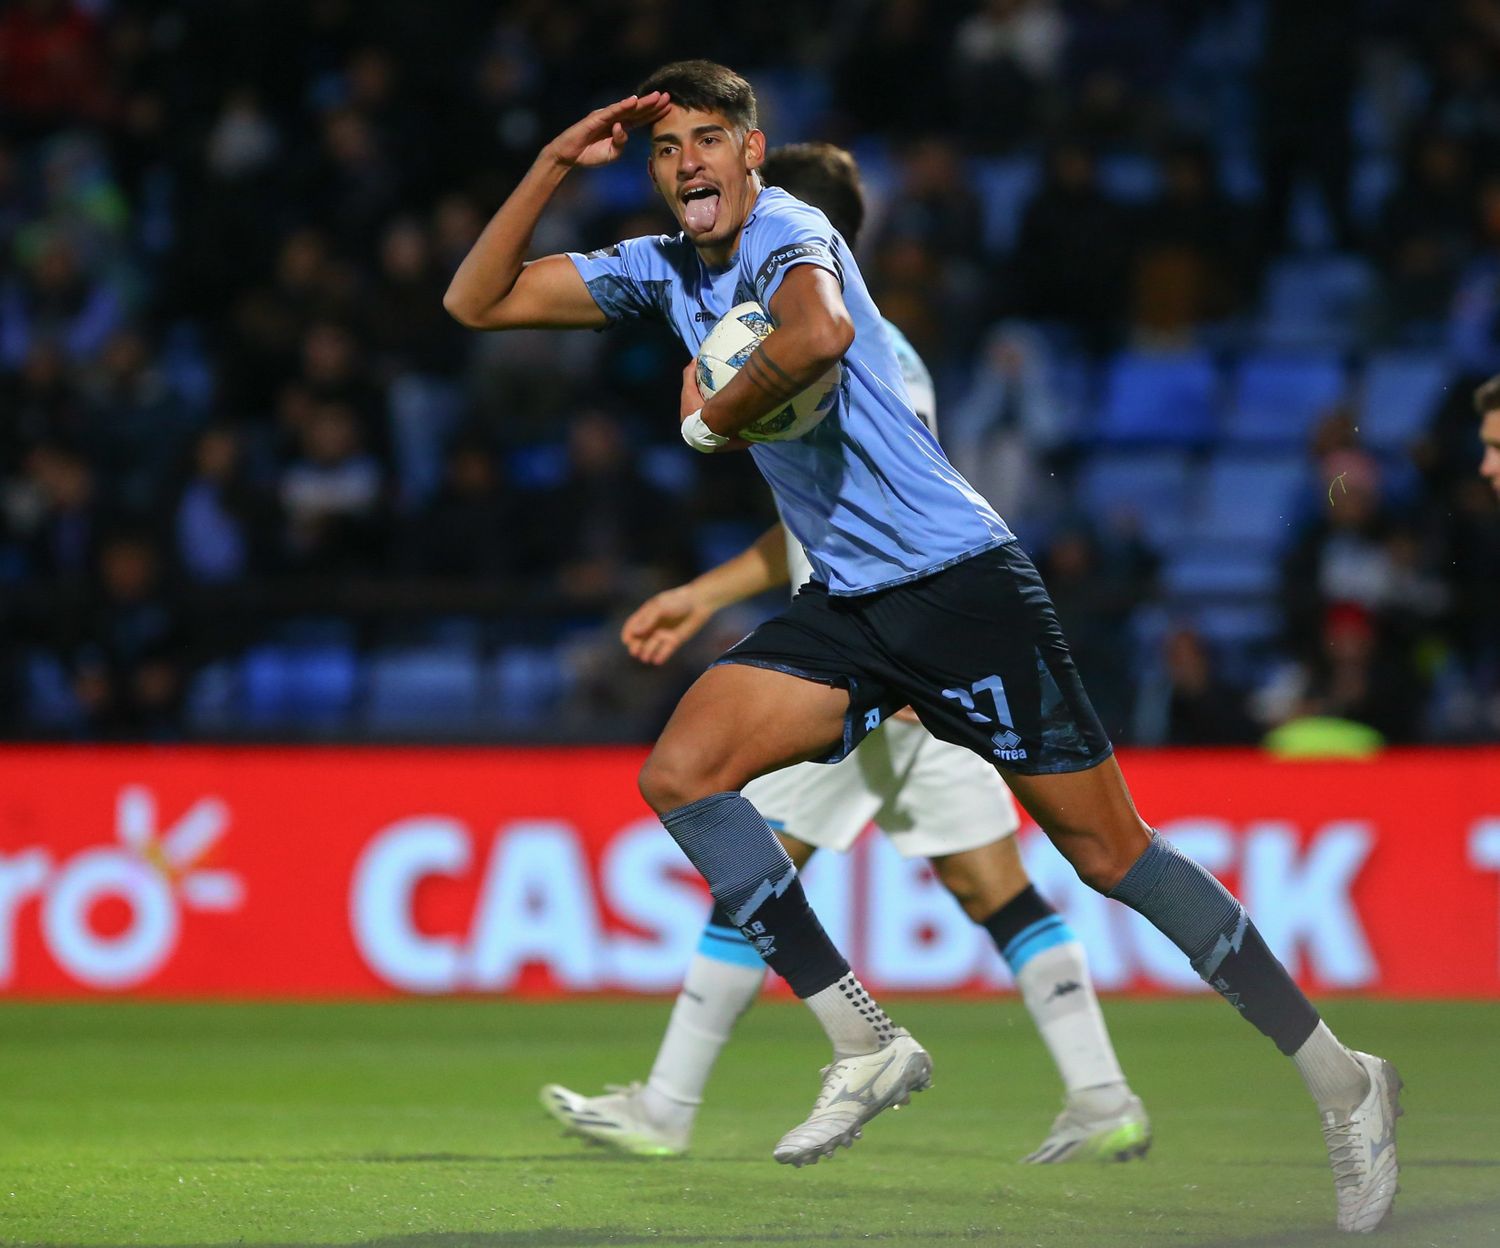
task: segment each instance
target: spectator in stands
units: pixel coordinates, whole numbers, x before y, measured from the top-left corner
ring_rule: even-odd
[[[1126,739],[1135,698],[1133,662],[1120,662],[1121,652],[1133,650],[1130,622],[1133,613],[1154,591],[1156,558],[1137,540],[1127,533],[1112,534],[1108,545],[1083,524],[1070,524],[1057,532],[1043,550],[1038,564],[1053,599],[1061,625],[1081,674],[1089,683],[1091,701],[1112,738]]]
[[[1128,276],[1133,252],[1133,222],[1130,212],[1101,193],[1093,154],[1079,142],[1067,141],[1054,148],[1047,159],[1047,182],[1025,211],[1012,263],[1020,313],[1036,319],[1065,322],[1076,328],[1090,348],[1104,349],[1118,338],[1127,305]]]
[[[1056,80],[1068,30],[1056,0],[988,0],[960,24],[954,38],[952,70],[956,116],[966,140],[981,151],[1008,151],[1025,140],[1034,129],[1042,109],[1043,96]]]
[[[1348,205],[1353,153],[1350,118],[1360,40],[1361,0],[1320,0],[1314,5],[1301,0],[1269,0],[1260,86],[1260,152],[1268,251],[1281,250],[1289,240],[1292,194],[1300,180],[1307,179],[1319,189],[1324,214],[1331,226],[1335,246],[1346,247],[1354,241]]]
[[[963,400],[942,412],[938,433],[953,464],[1012,522],[1019,524],[1055,502],[1052,475],[1044,468],[1049,456],[1059,448],[1068,434],[1068,419],[1054,377],[1055,362],[1044,335],[1023,321],[1008,321],[991,327],[977,362],[972,388]]]
[[[1454,284],[1472,248],[1475,236],[1475,199],[1468,150],[1455,136],[1441,131],[1425,131],[1414,140],[1401,182],[1386,204],[1381,223],[1379,249],[1390,295],[1389,314],[1395,323],[1439,326],[1445,317]]]
[[[187,671],[185,642],[179,610],[165,586],[160,551],[146,536],[132,533],[117,533],[106,538],[100,546],[98,586],[76,617],[60,619],[58,631],[65,639],[74,691],[85,711],[90,728],[102,735],[159,735],[172,730]]]
[[[513,579],[536,568],[530,549],[536,537],[532,510],[509,490],[492,447],[480,437],[462,436],[448,450],[442,489],[408,529],[405,545],[405,564],[419,575],[471,579]]]
[[[639,471],[621,422],[607,412],[595,408],[578,414],[568,428],[568,475],[563,483],[540,496],[532,510],[531,526],[542,544],[541,557],[554,572],[559,589],[572,600],[596,607],[627,598],[645,588],[663,586],[692,567],[687,521],[672,499],[648,483]]]
[[[315,403],[300,431],[300,454],[281,476],[280,500],[285,517],[285,553],[291,567],[299,571],[320,573],[374,570],[380,559],[384,534],[384,479],[379,463],[364,447],[360,422],[351,406],[336,401]]]
[[[93,565],[100,524],[94,472],[83,456],[61,443],[47,442],[34,447],[25,458],[23,477],[16,490],[21,504],[11,509],[18,533],[28,552],[28,565],[39,578],[57,585],[76,585],[86,579]]]
[[[36,254],[15,278],[0,287],[0,369],[13,370],[21,365],[37,341],[55,339],[71,364],[84,364],[94,359],[121,321],[125,310],[119,293],[110,281],[94,278],[83,270],[73,245],[61,233],[50,233],[41,240]]]
[[[202,431],[195,444],[191,474],[180,493],[175,514],[176,553],[180,566],[190,581],[207,585],[229,584],[247,576],[263,562],[257,547],[270,510],[269,503],[250,480],[244,464],[241,437],[233,427],[221,425]]]
[[[151,341],[142,329],[128,327],[113,334],[102,353],[98,368],[86,379],[87,445],[115,507],[142,518],[155,508],[170,476],[184,456],[194,431],[195,416],[169,387],[161,369],[154,364]]]
[[[81,7],[66,0],[19,0],[0,14],[0,110],[12,117],[12,124],[30,134],[44,133],[51,126],[105,118],[110,104],[99,29],[94,19]]]
[[[1136,335],[1148,343],[1171,346],[1190,343],[1198,326],[1223,321],[1238,308],[1248,268],[1249,247],[1244,222],[1220,190],[1208,151],[1197,143],[1183,142],[1170,149],[1163,162],[1163,193],[1141,216],[1131,298]]]
[[[1260,733],[1246,706],[1246,691],[1227,681],[1218,670],[1214,657],[1201,635],[1191,628],[1183,627],[1172,630],[1163,646],[1164,667],[1162,685],[1156,696],[1165,698],[1166,705],[1160,740],[1165,745],[1244,745],[1253,743]]]

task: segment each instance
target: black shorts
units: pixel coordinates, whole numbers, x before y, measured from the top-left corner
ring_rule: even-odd
[[[1030,775],[1069,772],[1092,768],[1110,755],[1113,748],[1083,689],[1048,594],[1032,562],[1016,542],[981,552],[925,577],[859,596],[833,597],[816,581],[804,586],[784,612],[763,624],[718,660],[764,667],[849,690],[850,704],[842,743],[823,762],[838,762],[892,713],[910,704],[934,736],[970,748],[1001,769]]]

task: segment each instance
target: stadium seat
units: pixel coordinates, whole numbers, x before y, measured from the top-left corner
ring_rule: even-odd
[[[493,719],[513,727],[530,724],[539,719],[565,695],[572,681],[558,649],[550,646],[512,646],[502,651],[493,664],[494,691]]]
[[[522,490],[548,489],[562,484],[568,476],[568,450],[563,444],[541,444],[512,450],[506,457],[507,477],[516,488]]]
[[[1217,422],[1220,383],[1218,373],[1206,352],[1186,352],[1169,354],[1123,353],[1111,363],[1106,380],[1103,408],[1097,430],[1098,439],[1115,444],[1157,444],[1202,445],[1213,438]]]
[[[1148,542],[1159,550],[1169,545],[1180,530],[1184,520],[1190,485],[1190,459],[1180,451],[1153,451],[1130,453],[1109,451],[1096,453],[1083,465],[1078,478],[1079,498],[1089,513],[1104,528],[1118,528],[1122,524],[1138,528]]]
[[[1173,600],[1201,599],[1262,599],[1276,592],[1280,577],[1280,568],[1274,552],[1266,548],[1207,541],[1183,543],[1170,552],[1160,574],[1161,589]]]
[[[46,731],[73,730],[82,727],[86,718],[83,706],[74,691],[68,673],[59,659],[51,653],[37,652],[27,657],[24,667],[24,690],[26,715],[29,722]]]
[[[1101,157],[1097,164],[1097,176],[1101,191],[1108,197],[1119,202],[1139,205],[1149,203],[1160,194],[1162,181],[1160,166],[1154,158],[1141,153],[1115,152]]]
[[[359,682],[359,664],[352,646],[329,645],[297,647],[261,646],[245,654],[240,675],[244,697],[246,724],[253,728],[274,728],[280,731],[330,731],[347,723]]]
[[[1266,347],[1290,350],[1347,350],[1355,345],[1372,316],[1378,294],[1376,276],[1370,263],[1362,257],[1340,254],[1288,256],[1274,263],[1267,278],[1262,311],[1261,341]]]
[[[1377,450],[1401,451],[1424,431],[1444,400],[1444,393],[1453,379],[1442,356],[1421,352],[1385,352],[1371,358],[1363,374],[1358,407],[1358,425],[1362,439]]]
[[[1200,480],[1196,483],[1183,536],[1195,541],[1210,541],[1257,548],[1264,552],[1278,549],[1290,538],[1298,518],[1302,491],[1310,480],[1308,463],[1302,456],[1249,456],[1222,450],[1210,460]]]
[[[207,734],[232,732],[241,727],[241,710],[242,690],[239,670],[232,662],[215,662],[205,666],[195,673],[188,685],[184,701],[184,713],[187,723],[193,731]]]
[[[362,717],[367,727],[380,734],[410,731],[447,734],[468,731],[476,727],[485,702],[483,671],[474,650],[462,646],[445,646],[392,651],[375,656],[369,663],[367,696]]]
[[[1231,402],[1224,435],[1234,443],[1304,447],[1317,420],[1344,397],[1347,384],[1344,366],[1337,355],[1266,352],[1245,356],[1233,373]]]
[[[983,248],[991,255],[1008,254],[1015,246],[1025,209],[1040,187],[1042,178],[1040,165],[1036,157],[977,158],[969,163],[983,213]]]
[[[1204,639],[1217,649],[1245,646],[1262,645],[1275,639],[1282,626],[1280,611],[1272,604],[1257,604],[1239,605],[1223,604],[1204,606],[1195,613],[1194,624]]]

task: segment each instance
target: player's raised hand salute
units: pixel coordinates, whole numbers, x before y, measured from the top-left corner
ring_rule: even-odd
[[[633,128],[652,125],[672,108],[667,93],[652,92],[640,97],[633,95],[591,113],[544,147],[534,164],[494,216],[456,272],[445,295],[444,308],[468,328],[492,330],[519,328],[596,328],[607,320],[568,257],[557,255],[526,263],[526,256],[537,221],[562,179],[574,168],[598,167],[617,159]]]
[[[629,96],[611,105],[595,110],[563,132],[543,149],[543,155],[566,167],[597,167],[614,161],[626,144],[631,130],[653,124],[670,110],[670,97],[661,92],[652,92],[644,96]]]

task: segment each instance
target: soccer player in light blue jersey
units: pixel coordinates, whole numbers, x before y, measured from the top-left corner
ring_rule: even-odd
[[[743,794],[768,821],[800,873],[817,849],[848,851],[872,821],[905,857],[928,857],[936,876],[1002,954],[1064,1084],[1066,1103],[1043,1141],[1024,1160],[1038,1164],[1127,1160],[1145,1155],[1151,1140],[1149,1119],[1121,1071],[1095,993],[1084,949],[1065,921],[1033,887],[1016,847],[1016,807],[998,771],[970,749],[934,738],[907,709],[892,717],[850,755],[832,767],[809,761],[752,780]],[[542,1106],[572,1132],[626,1153],[667,1157],[685,1152],[710,1074],[736,1023],[762,990],[766,965],[717,906],[689,963],[648,1080],[592,1097],[555,1083],[542,1088]],[[747,549],[690,582],[655,594],[625,621],[621,637],[633,656],[651,665],[665,662],[721,608],[786,585],[794,591],[814,575],[798,543],[777,523]],[[864,192],[853,155],[830,144],[797,144],[769,152],[763,178],[819,209],[852,247],[865,218]],[[912,409],[938,434],[932,378],[912,346],[894,325],[886,323]]]
[[[868,1121],[930,1083],[930,1057],[870,999],[810,909],[790,859],[741,789],[755,778],[801,760],[837,761],[899,708],[910,705],[935,736],[968,747],[1004,771],[1011,790],[1087,884],[1141,912],[1185,953],[1200,975],[1294,1062],[1318,1107],[1334,1176],[1340,1228],[1367,1231],[1384,1219],[1396,1192],[1394,1131],[1400,1082],[1390,1062],[1344,1048],[1276,959],[1238,902],[1205,870],[1179,852],[1138,816],[1106,735],[1084,692],[1043,583],[1002,520],[953,468],[911,407],[888,337],[848,247],[823,214],[759,178],[766,149],[749,83],[721,65],[691,60],[657,70],[636,94],[587,116],[548,144],[458,268],[444,304],[471,328],[600,328],[623,319],[659,320],[692,352],[728,308],[753,297],[765,306],[775,327],[736,376],[705,403],[686,383],[680,424],[685,442],[705,454],[740,448],[737,432],[780,407],[842,360],[844,387],[829,417],[800,440],[751,447],[785,523],[807,554],[815,575],[785,610],[726,653],[683,697],[642,770],[639,787],[740,933],[820,1019],[835,1050],[811,1114],[774,1147],[776,1160],[802,1166],[854,1141]],[[648,173],[679,225],[679,233],[630,240],[587,254],[524,260],[537,222],[556,188],[572,171],[616,160],[636,128],[649,135]]]

